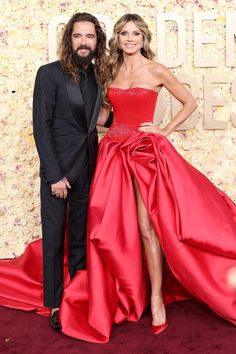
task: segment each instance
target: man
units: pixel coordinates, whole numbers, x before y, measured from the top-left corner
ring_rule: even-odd
[[[68,231],[68,257],[70,278],[74,276],[77,270],[86,268],[86,230],[88,197],[91,178],[95,165],[97,154],[98,143],[96,126],[101,104],[101,93],[96,81],[100,74],[104,62],[106,47],[106,39],[97,19],[89,13],[75,13],[65,27],[60,48],[60,60],[40,67],[36,77],[33,101],[33,123],[35,140],[40,160],[41,192],[41,213],[43,240],[44,286],[44,298],[45,306],[51,308],[50,324],[56,330],[61,331],[61,326],[58,315],[63,289],[63,273],[64,237],[67,228]],[[90,63],[94,58],[94,64]]]

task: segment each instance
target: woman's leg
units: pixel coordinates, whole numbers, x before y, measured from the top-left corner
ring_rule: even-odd
[[[162,277],[163,257],[163,253],[159,242],[151,221],[138,189],[137,183],[134,179],[134,184],[136,196],[139,226],[142,240],[144,247],[151,284],[151,301],[152,323],[154,326],[163,324],[166,320],[166,316],[165,307],[163,302],[162,291]]]
[[[227,282],[231,287],[232,288],[236,290],[236,267],[232,267],[234,268],[231,268],[228,272],[226,276]]]

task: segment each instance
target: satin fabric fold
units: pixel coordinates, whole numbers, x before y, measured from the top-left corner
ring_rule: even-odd
[[[133,186],[135,180],[160,242],[165,256],[163,279],[163,291],[165,303],[186,299],[192,297],[206,304],[219,315],[236,325],[236,294],[227,284],[226,279],[227,270],[236,266],[236,206],[223,192],[218,189],[202,174],[181,157],[168,140],[160,135],[137,132],[137,124],[152,120],[157,93],[151,90],[139,88],[127,90],[115,89],[113,101],[115,121],[107,134],[100,143],[96,169],[91,188],[88,220],[87,255],[87,271],[78,271],[73,280],[69,281],[65,253],[65,278],[64,291],[60,311],[63,333],[74,338],[97,343],[104,343],[109,341],[113,324],[119,324],[126,320],[135,321],[139,319],[148,304],[150,296],[150,288],[143,250],[139,232],[135,192]],[[41,314],[49,315],[49,311],[43,305],[42,263],[41,240],[30,243],[23,255],[17,259],[0,261],[0,305],[29,311],[34,310]],[[124,96],[126,105],[122,105]],[[128,126],[129,121],[134,125]]]
[[[98,255],[105,274],[110,270],[109,277],[113,275],[126,292],[132,299],[134,306],[138,303],[145,307],[147,293],[143,292],[145,280],[139,233],[137,227],[137,220],[134,191],[132,187],[132,178],[137,181],[139,190],[156,230],[168,264],[175,277],[192,296],[208,304],[214,311],[236,324],[236,299],[235,294],[226,283],[226,273],[231,267],[236,265],[236,223],[235,218],[236,206],[224,193],[220,191],[203,175],[181,157],[167,139],[159,135],[153,134],[138,133],[119,142],[114,140],[114,136],[104,138],[101,143],[97,168],[91,192],[89,223],[90,244],[93,251],[89,258],[94,259],[94,249]],[[180,295],[175,295],[170,286],[166,296],[170,299],[187,297],[187,293],[178,289]],[[99,300],[96,293],[94,301],[98,300],[95,309],[99,307]],[[91,264],[90,270],[95,268],[96,264]],[[134,278],[136,286],[131,283]],[[98,281],[102,285],[102,278]],[[137,311],[138,317],[141,312]]]
[[[88,229],[88,270],[78,272],[70,283],[67,274],[60,314],[64,333],[75,338],[100,343],[109,341],[113,323],[120,323],[126,320],[135,321],[139,319],[148,304],[149,296],[149,287],[138,226],[135,197],[133,186],[133,177],[137,181],[138,187],[156,230],[166,258],[166,270],[164,274],[164,285],[165,303],[180,300],[191,296],[205,303],[219,315],[236,324],[236,295],[226,284],[226,273],[232,266],[236,266],[235,252],[236,248],[236,240],[235,205],[204,176],[185,161],[164,137],[154,134],[137,133],[122,141],[117,141],[108,136],[101,141],[97,167],[91,190]],[[43,307],[43,295],[41,241],[37,240],[28,246],[23,256],[11,261],[0,261],[0,278],[1,282],[0,301],[2,305],[29,311],[35,309],[39,314],[49,315],[48,310]]]

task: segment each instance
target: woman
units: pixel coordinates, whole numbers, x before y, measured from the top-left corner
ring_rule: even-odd
[[[163,86],[181,102],[183,106],[174,119],[166,127],[161,128],[152,122],[152,113],[150,116],[151,121],[142,123],[138,131],[159,134],[163,136],[167,136],[185,120],[186,120],[197,107],[196,101],[192,96],[171,73],[171,72],[162,65],[151,61],[154,55],[150,48],[151,35],[147,26],[139,16],[127,14],[122,17],[117,23],[114,28],[114,34],[110,41],[110,53],[104,79],[104,88],[105,94],[108,88],[108,96],[118,110],[121,103],[116,99],[117,93],[121,94],[120,90],[128,90],[123,92],[124,96],[132,95],[136,92],[137,97],[150,92],[150,96],[156,97]],[[151,282],[151,308],[153,320],[153,330],[156,334],[167,327],[166,315],[162,295],[162,271],[163,253],[154,227],[139,190],[138,184],[134,176],[133,180],[137,204],[139,226],[145,252],[149,274]],[[97,124],[104,125],[109,113],[109,109],[104,109]],[[131,131],[134,131],[132,125],[138,122],[130,122],[131,119],[127,113],[127,127],[131,126]],[[140,117],[141,121],[145,120],[146,108],[139,107],[143,112],[143,116]],[[119,135],[119,129],[114,127],[109,133],[110,137],[116,131]],[[155,98],[153,104],[150,101],[150,110],[154,111]],[[124,107],[125,110],[129,111],[129,107]],[[122,132],[121,138],[125,136]],[[141,92],[136,90],[141,88]]]
[[[226,284],[223,277],[230,264],[236,264],[236,231],[236,207],[223,193],[219,191],[200,173],[182,159],[165,138],[190,116],[197,106],[194,98],[164,66],[152,61],[153,55],[149,47],[151,36],[147,26],[141,17],[135,14],[126,14],[119,19],[115,26],[113,35],[109,42],[110,50],[104,75],[103,88],[106,106],[102,109],[98,123],[103,126],[109,114],[109,104],[114,109],[114,122],[107,135],[100,144],[100,151],[90,199],[90,240],[97,250],[97,254],[105,259],[106,266],[126,293],[130,292],[133,297],[133,305],[144,300],[134,296],[134,290],[140,280],[139,276],[136,284],[132,284],[128,275],[119,269],[119,258],[115,267],[116,259],[112,254],[121,241],[129,245],[130,235],[137,232],[135,216],[131,216],[137,205],[137,218],[151,284],[152,331],[155,335],[166,329],[168,325],[163,298],[162,280],[163,268],[163,252],[173,275],[193,296],[205,302],[218,313],[236,323],[234,296],[230,289],[224,290],[220,289]],[[162,129],[153,123],[153,115],[158,94],[163,86],[182,103],[182,107],[172,121]],[[128,194],[133,198],[133,189],[135,193],[136,205],[132,205],[125,200]],[[130,252],[123,247],[123,251],[126,255],[120,262],[129,262]],[[120,211],[123,207],[127,207],[128,220]],[[107,239],[107,234],[116,246],[110,244]],[[219,274],[215,275],[217,266]],[[215,283],[211,281],[216,276]],[[186,294],[178,297],[186,297]]]
[[[152,62],[152,53],[149,47],[151,37],[147,26],[139,16],[127,14],[120,19],[115,26],[113,35],[110,41],[111,51],[108,58],[103,80],[104,104],[98,123],[104,125],[111,105],[114,112],[114,121],[108,133],[101,141],[96,169],[91,189],[88,226],[87,251],[87,271],[78,271],[70,284],[66,283],[60,310],[62,332],[72,337],[93,342],[105,342],[109,340],[113,323],[120,323],[126,320],[135,321],[139,319],[150,301],[149,280],[150,276],[151,292],[152,329],[154,335],[162,332],[168,325],[164,304],[192,297],[204,302],[218,314],[236,324],[235,292],[226,284],[226,274],[229,269],[236,266],[236,208],[234,203],[222,192],[212,185],[209,180],[185,161],[176,151],[166,138],[179,124],[187,118],[196,107],[195,101],[190,94],[164,66]],[[41,247],[39,240],[29,246],[24,255],[0,268],[0,279],[6,279],[0,291],[0,303],[6,306],[27,310],[35,310],[45,314],[42,296],[42,284],[39,251]],[[163,85],[184,105],[170,124],[162,129],[152,123],[155,106],[159,91]],[[26,270],[30,265],[32,271],[25,277]],[[14,279],[7,279],[10,272],[14,272]]]

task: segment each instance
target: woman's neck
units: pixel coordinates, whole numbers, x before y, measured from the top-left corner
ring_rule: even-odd
[[[130,73],[148,61],[140,52],[132,55],[129,55],[123,54],[123,59],[122,70],[128,72],[126,73]]]

